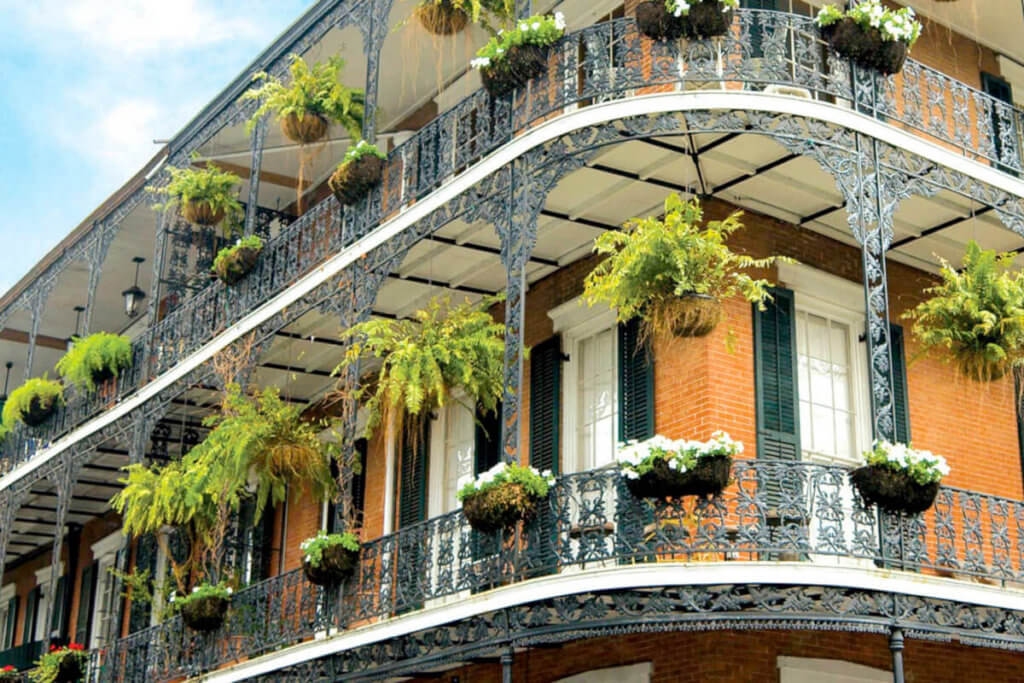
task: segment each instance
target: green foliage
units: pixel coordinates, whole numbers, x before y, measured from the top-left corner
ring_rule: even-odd
[[[692,5],[702,0],[665,0],[666,9],[676,17],[688,16]],[[733,9],[739,8],[740,4],[740,0],[718,0],[720,6],[727,11]]]
[[[674,441],[658,434],[642,442],[633,440],[625,444],[620,444],[616,457],[620,467],[621,474],[628,479],[638,479],[654,469],[656,460],[666,460],[669,468],[682,474],[696,467],[700,458],[727,456],[732,457],[743,453],[743,443],[735,441],[724,431],[716,431],[708,441],[687,440],[683,439]]]
[[[41,378],[30,378],[21,386],[11,392],[4,404],[2,413],[3,425],[9,430],[18,422],[22,420],[22,415],[28,410],[33,399],[38,398],[40,403],[44,406],[49,406],[55,401],[60,404],[64,403],[62,384],[55,380],[48,380],[45,375]]]
[[[288,484],[305,488],[316,501],[323,501],[334,491],[329,461],[335,455],[335,445],[319,441],[317,427],[300,419],[300,407],[282,401],[276,389],[269,388],[254,396],[244,396],[237,385],[230,385],[226,393],[221,414],[206,419],[203,423],[213,428],[206,438],[181,459],[161,467],[147,468],[139,464],[127,466],[124,489],[111,500],[112,507],[122,515],[124,531],[132,536],[158,532],[165,526],[181,527],[190,541],[190,556],[179,563],[171,558],[179,591],[183,593],[190,580],[201,580],[216,573],[215,560],[232,512],[237,512],[245,499],[255,498],[255,519],[259,519],[266,505],[283,502]]]
[[[752,278],[742,271],[749,268],[766,268],[778,261],[792,261],[781,256],[758,259],[733,252],[726,244],[727,238],[742,227],[739,211],[720,221],[711,221],[702,229],[703,212],[697,199],[685,203],[676,193],[665,199],[663,220],[652,217],[631,219],[622,230],[605,232],[596,240],[594,251],[607,257],[585,279],[583,297],[590,306],[602,301],[617,309],[619,323],[638,317],[645,321],[645,334],[658,334],[669,331],[673,328],[677,301],[680,296],[695,293],[723,300],[739,294],[760,306],[769,298],[767,280]]]
[[[226,600],[230,600],[233,593],[233,588],[223,582],[214,584],[207,582],[202,582],[192,588],[190,592],[181,594],[175,593],[171,593],[168,598],[169,608],[172,613],[179,611],[191,602],[211,597],[218,597]]]
[[[316,115],[341,124],[355,140],[361,137],[365,105],[364,92],[360,89],[349,88],[339,83],[339,76],[344,66],[344,60],[337,56],[332,57],[325,63],[317,63],[310,67],[299,55],[291,55],[291,84],[286,86],[277,78],[264,72],[255,73],[253,80],[263,84],[245,93],[243,99],[262,100],[261,104],[246,126],[249,132],[266,112],[273,112],[279,120],[291,115],[301,117],[307,114]]]
[[[242,215],[242,207],[236,196],[240,180],[236,174],[222,170],[211,162],[207,162],[206,168],[167,168],[171,179],[166,185],[158,187],[146,187],[149,192],[168,197],[166,202],[153,206],[157,210],[167,210],[179,205],[184,207],[192,204],[205,205],[215,212],[223,210],[226,216],[225,234],[229,234]]]
[[[78,659],[81,670],[85,673],[90,655],[81,644],[72,643],[65,647],[59,647],[52,645],[47,653],[43,654],[36,663],[36,668],[29,672],[29,679],[34,683],[56,683],[61,665],[65,658],[73,658]]]
[[[369,155],[375,156],[381,159],[385,159],[386,155],[380,151],[377,146],[367,142],[361,138],[357,144],[349,147],[343,159],[343,164],[357,161],[363,157]]]
[[[58,361],[56,368],[63,378],[75,385],[90,392],[95,391],[94,375],[103,372],[109,372],[115,377],[132,364],[132,351],[130,339],[126,336],[102,332],[97,332],[85,338],[74,337],[72,348]]]
[[[447,6],[466,14],[474,23],[478,23],[483,27],[493,33],[494,30],[491,25],[491,20],[496,20],[501,24],[515,16],[515,0],[421,0],[420,7],[439,6]]]
[[[218,272],[223,262],[231,258],[238,250],[243,248],[262,249],[264,242],[258,235],[249,235],[236,240],[235,244],[219,250],[211,268],[212,272]]]
[[[319,568],[322,560],[324,551],[331,547],[341,546],[352,552],[358,552],[360,548],[359,538],[356,534],[351,532],[327,534],[324,530],[320,530],[317,535],[302,542],[300,546],[306,560],[314,567]]]
[[[950,468],[944,458],[925,450],[916,450],[908,445],[881,440],[874,443],[872,450],[864,453],[864,457],[868,465],[883,466],[893,470],[900,470],[904,471],[919,484],[925,485],[939,482],[950,473]]]
[[[486,68],[501,64],[510,48],[525,45],[548,46],[554,44],[563,37],[566,25],[563,15],[559,12],[554,15],[537,15],[518,21],[513,29],[506,31],[500,31],[488,41],[489,42],[477,51],[477,57],[471,63],[474,68]]]
[[[383,360],[375,381],[355,389],[352,397],[365,403],[368,413],[367,436],[371,435],[385,415],[394,414],[398,428],[407,416],[420,416],[444,405],[455,388],[463,389],[472,404],[479,404],[487,411],[495,410],[503,392],[504,325],[495,321],[487,309],[504,297],[486,297],[476,306],[467,301],[452,308],[449,298],[434,297],[425,309],[415,312],[412,319],[394,320],[371,319],[344,331],[343,338],[353,342],[334,374],[356,364],[363,352]]]
[[[1015,255],[1011,253],[998,254],[993,250],[982,250],[973,239],[967,246],[962,269],[958,270],[942,259],[942,283],[924,291],[931,296],[903,316],[914,320],[913,332],[926,350],[945,349],[951,352],[960,363],[965,373],[982,380],[993,378],[993,373],[1004,374],[1006,367],[1024,367],[1024,273],[1010,271]]]
[[[533,467],[500,462],[487,471],[480,474],[474,481],[466,483],[457,493],[457,498],[460,502],[473,495],[486,492],[491,489],[510,484],[517,484],[521,486],[528,497],[539,500],[547,496],[550,488],[555,482],[555,478],[549,470],[542,472]]]
[[[914,10],[908,7],[897,9],[891,9],[882,5],[880,0],[862,0],[845,11],[833,5],[823,5],[816,17],[816,23],[821,27],[833,26],[845,18],[849,18],[865,29],[877,29],[885,41],[903,41],[908,47],[912,47],[920,37],[923,27],[916,17]]]

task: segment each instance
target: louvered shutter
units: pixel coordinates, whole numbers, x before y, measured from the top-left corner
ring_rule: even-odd
[[[500,402],[495,411],[486,412],[478,405],[475,414],[474,455],[474,473],[478,475],[496,465],[501,460],[501,430],[502,406]],[[473,530],[471,544],[472,554],[475,561],[497,553],[500,546],[500,534],[485,534]]]
[[[4,628],[2,645],[4,649],[10,648],[14,646],[15,632],[18,614],[19,600],[16,595],[8,600],[6,615],[6,622]]]
[[[358,519],[362,519],[362,515],[365,505],[367,458],[368,456],[368,442],[366,438],[356,440],[354,445],[361,465],[359,473],[353,475],[351,484],[353,509],[356,514]]]
[[[399,498],[398,528],[403,528],[424,520],[426,516],[427,467],[429,438],[429,418],[423,420],[423,427],[418,437],[406,434],[401,443],[400,473],[399,482],[400,487]]]
[[[540,470],[550,469],[556,475],[560,473],[560,444],[562,373],[562,365],[563,357],[560,336],[555,336],[534,347],[530,355],[530,428],[529,455],[531,465]]]
[[[38,605],[41,592],[40,587],[36,586],[28,595],[26,599],[26,605],[23,629],[22,643],[25,644],[35,641],[35,631],[37,616]]]
[[[619,414],[619,440],[623,442],[635,439],[644,440],[654,435],[655,426],[654,417],[654,372],[652,356],[648,348],[640,344],[639,319],[634,319],[618,326]]]
[[[893,396],[896,438],[898,442],[910,444],[911,438],[906,367],[904,336],[903,329],[899,324],[890,323],[890,342],[892,362]]]
[[[158,549],[155,534],[146,534],[138,538],[136,547],[135,572],[149,571],[152,578],[156,577],[157,553]],[[150,604],[134,600],[130,602],[129,627],[129,632],[134,633],[149,626],[151,608]]]
[[[81,576],[79,599],[74,638],[75,642],[88,645],[92,629],[92,616],[94,608],[94,599],[97,580],[98,563],[94,562],[83,569]]]
[[[51,635],[58,639],[64,639],[67,623],[65,593],[67,589],[67,580],[65,576],[60,576],[56,583],[54,599],[52,605],[50,629],[49,630]]]

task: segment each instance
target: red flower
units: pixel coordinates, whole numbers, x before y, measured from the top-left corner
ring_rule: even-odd
[[[11,665],[8,665],[3,667],[2,672],[12,672],[16,671],[15,667]]]
[[[68,649],[75,651],[82,651],[86,648],[81,644],[76,643],[72,643],[68,645]]]
[[[53,652],[57,650],[58,649],[56,645],[51,645],[49,649],[50,652]]]

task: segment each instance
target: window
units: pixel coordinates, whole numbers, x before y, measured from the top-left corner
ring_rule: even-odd
[[[840,660],[778,656],[777,661],[780,683],[887,683],[892,681],[892,673],[879,669]]]
[[[15,631],[17,617],[18,599],[16,595],[16,586],[12,583],[0,589],[0,650],[5,650],[14,647]]]
[[[88,631],[89,641],[87,645],[91,648],[98,648],[106,642],[107,635],[111,634],[119,600],[117,580],[109,570],[116,566],[118,553],[124,545],[124,536],[119,531],[107,536],[91,546],[93,556],[96,562],[95,580],[95,591],[90,625]]]
[[[796,318],[801,439],[805,455],[835,460],[849,460],[854,457],[856,412],[851,384],[852,367],[850,329],[848,324],[800,309],[800,298],[798,293]]]
[[[651,678],[652,666],[650,662],[631,665],[593,670],[558,680],[554,683],[648,683]]]
[[[575,441],[578,469],[585,471],[609,464],[614,461],[617,440],[618,408],[615,361],[617,357],[615,328],[608,328],[577,341],[574,348],[576,360],[574,364],[577,399]]]
[[[430,493],[428,497],[429,517],[445,514],[460,507],[456,494],[463,485],[473,479],[475,459],[474,453],[475,425],[474,416],[466,407],[463,398],[456,396],[439,411],[437,420],[431,426],[432,441],[430,451]]]

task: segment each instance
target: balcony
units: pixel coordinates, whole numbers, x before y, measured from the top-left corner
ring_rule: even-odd
[[[460,604],[462,619],[492,596],[502,596],[505,604],[527,604],[546,596],[567,595],[597,586],[629,589],[730,583],[745,575],[744,584],[805,584],[825,586],[839,578],[842,586],[909,592],[923,598],[954,595],[965,602],[1024,597],[1024,503],[951,488],[943,488],[933,509],[921,516],[881,515],[861,503],[842,468],[802,463],[739,461],[734,464],[734,482],[716,499],[653,503],[632,497],[614,468],[561,476],[537,517],[528,525],[498,538],[474,533],[458,510],[364,544],[357,573],[335,594],[311,585],[298,569],[246,588],[235,595],[227,623],[216,633],[201,636],[184,629],[179,616],[120,640],[94,661],[101,681],[170,681],[283,650],[300,642],[369,630],[362,642],[374,642],[372,627],[400,623],[399,616],[429,615]],[[828,610],[819,599],[785,605],[774,618],[810,619]],[[963,621],[953,618],[918,630],[940,638],[963,633]],[[1020,633],[976,622],[977,634],[1018,640]],[[742,620],[740,604],[721,604],[712,609]]]
[[[24,671],[33,668],[36,662],[43,652],[43,641],[32,641],[0,652],[0,669],[6,666],[12,666],[20,671]]]
[[[120,377],[114,396],[74,395],[40,431],[15,430],[4,442],[0,474],[29,463],[43,450],[52,455],[93,434],[126,440],[134,427],[132,411],[184,380],[202,380],[206,350],[224,344],[252,330],[267,334],[337,291],[338,274],[358,277],[368,269],[356,257],[385,240],[364,241],[386,222],[392,226],[391,248],[408,248],[431,229],[426,223],[445,220],[443,207],[431,215],[417,213],[415,205],[455,182],[504,146],[555,118],[598,105],[669,93],[708,99],[708,107],[769,108],[811,118],[825,109],[842,120],[904,134],[992,173],[1005,185],[1024,169],[1020,131],[1024,130],[1024,112],[911,60],[901,75],[888,80],[852,67],[829,53],[810,19],[778,12],[742,10],[731,34],[720,43],[654,44],[639,36],[632,18],[594,25],[567,36],[550,57],[549,73],[510,98],[493,100],[481,90],[434,119],[390,153],[383,185],[360,206],[342,210],[330,196],[272,237],[255,271],[240,286],[229,289],[215,280],[165,315],[135,340],[133,369]],[[769,122],[754,116],[737,122],[741,130],[768,133]],[[1012,211],[1006,200],[993,195],[1001,210]]]

